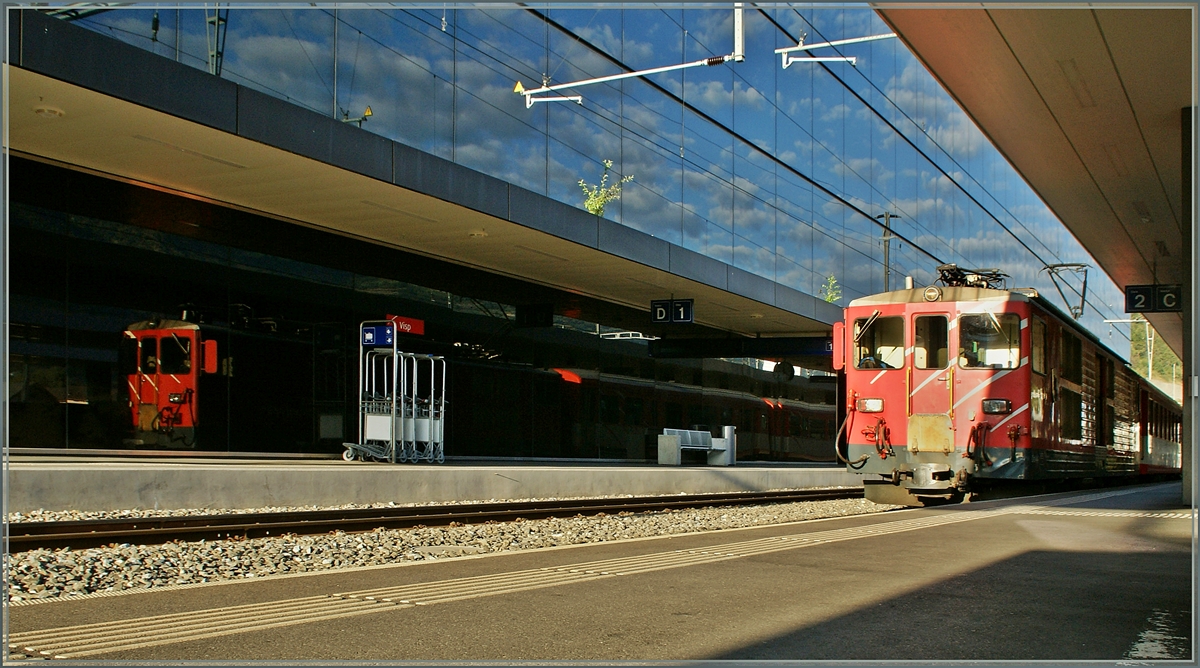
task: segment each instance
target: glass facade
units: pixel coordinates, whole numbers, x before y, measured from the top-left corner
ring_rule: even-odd
[[[403,335],[402,350],[448,358],[446,444],[447,457],[655,460],[662,428],[738,429],[738,459],[794,462],[831,461],[836,412],[836,376],[810,370],[782,379],[757,359],[653,359],[648,354],[648,338],[610,325],[643,316],[531,285],[339,236],[13,157],[10,214],[10,448],[294,453],[338,455],[344,442],[357,441],[358,324],[393,314],[421,322],[423,334]],[[151,394],[180,389],[180,409],[189,419],[177,429],[162,412],[140,415],[147,382]],[[179,359],[184,349],[199,354],[193,329],[217,344],[214,372],[187,377],[202,365]],[[521,311],[531,298],[563,305],[548,326],[522,326]],[[162,329],[129,350],[130,330]]]
[[[582,97],[582,102],[527,102],[513,87],[520,81],[525,90],[732,54],[735,42],[732,5],[446,5],[388,7],[235,6],[225,11],[219,76],[575,206],[584,200],[579,181],[596,185],[608,159],[616,177],[633,176],[605,217],[818,297],[832,277],[842,293],[839,302],[901,286],[908,275],[919,285],[933,283],[939,262],[1010,273],[1010,287],[1033,287],[1058,300],[1046,264],[1092,260],[898,39],[890,38],[821,49],[812,54],[854,56],[858,62],[796,62],[785,69],[774,49],[885,34],[888,27],[866,6],[761,5],[744,9],[744,61],[674,70],[550,93]],[[833,389],[827,376],[805,373],[786,387],[755,362],[648,360],[644,341],[604,339],[597,335],[622,329],[613,322],[558,317],[552,331],[503,330],[515,315],[514,303],[394,276],[363,275],[331,259],[307,258],[267,242],[198,241],[188,229],[130,222],[100,213],[67,215],[33,201],[13,211],[13,446],[110,447],[124,391],[115,370],[116,334],[136,320],[171,315],[178,304],[206,301],[224,327],[284,313],[301,323],[292,335],[305,364],[309,425],[278,447],[294,451],[336,451],[330,418],[347,412],[345,339],[359,322],[403,306],[430,322],[430,345],[467,345],[461,361],[491,370],[455,380],[461,406],[499,395],[519,397],[519,409],[482,411],[477,422],[461,422],[456,446],[448,434],[447,454],[642,458],[654,428],[736,424],[740,459],[832,459]],[[212,71],[206,9],[145,6],[88,13],[73,23],[194,67]],[[1098,268],[1092,268],[1083,323],[1112,338],[1104,318],[1121,318],[1123,295]],[[1060,277],[1069,299],[1077,299],[1083,281],[1071,274]],[[168,281],[140,282],[131,262]],[[118,285],[121,299],[101,295],[96,285]],[[231,430],[224,448],[240,449]],[[565,383],[565,369],[582,381]]]
[[[513,86],[518,81],[528,90],[731,54],[735,46],[731,3],[655,7],[592,5],[467,6],[451,4],[387,8],[238,7],[228,10],[221,77],[340,119],[356,120],[371,106],[363,128],[575,206],[583,202],[579,182],[598,183],[605,159],[614,161],[614,174],[634,177],[604,216],[815,296],[831,274],[842,289],[842,302],[902,285],[906,275],[921,285],[934,281],[938,262],[1005,271],[1014,287],[1033,287],[1058,298],[1045,264],[1091,261],[1088,255],[899,40],[891,38],[818,49],[810,55],[855,57],[856,64],[795,62],[785,69],[774,49],[887,34],[888,26],[868,7],[760,4],[744,11],[744,62],[683,69],[572,88],[549,95],[582,96],[582,104],[549,101],[528,107]],[[204,9],[156,9],[149,7],[98,12],[75,23],[198,68],[210,68]],[[1093,264],[1083,321],[1097,332],[1122,311],[1122,293]],[[1061,274],[1068,299],[1077,307],[1082,276]]]

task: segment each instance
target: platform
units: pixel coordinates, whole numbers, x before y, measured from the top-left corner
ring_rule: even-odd
[[[570,462],[498,462],[448,461],[444,464],[392,464],[330,460],[259,460],[204,458],[161,458],[143,459],[108,457],[58,457],[10,457],[5,474],[6,512],[28,512],[34,510],[107,510],[145,508],[258,508],[276,506],[333,506],[349,503],[417,503],[565,497],[754,491],[775,489],[861,485],[861,477],[832,464],[799,465],[740,463],[736,466],[666,466]]]

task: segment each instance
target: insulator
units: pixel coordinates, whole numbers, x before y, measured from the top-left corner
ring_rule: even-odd
[[[719,56],[717,57],[711,57],[706,60],[706,66],[714,66],[722,64],[725,62],[724,57]]]

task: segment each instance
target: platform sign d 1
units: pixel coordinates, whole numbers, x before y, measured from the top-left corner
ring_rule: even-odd
[[[692,323],[694,320],[694,302],[690,299],[685,300],[672,300],[672,313],[671,317],[673,323]]]
[[[1182,312],[1182,286],[1178,284],[1150,284],[1148,285],[1126,285],[1125,290],[1125,313],[1133,313]]]
[[[683,300],[656,300],[651,302],[651,314],[653,323],[694,323],[694,300],[690,299]]]

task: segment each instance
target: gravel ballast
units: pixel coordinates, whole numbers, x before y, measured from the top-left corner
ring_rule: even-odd
[[[361,533],[334,532],[326,534],[174,543],[146,546],[124,544],[83,550],[39,549],[8,555],[6,576],[8,601],[16,605],[96,594],[349,568],[434,560],[449,557],[758,526],[886,511],[895,508],[859,499],[849,499],[741,506],[731,506],[591,516],[400,529],[382,529]],[[162,511],[125,510],[106,513],[44,512],[8,515],[8,521],[52,521],[297,510],[293,507],[220,512],[210,509]]]

